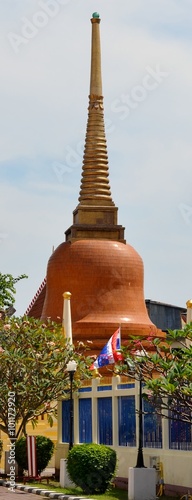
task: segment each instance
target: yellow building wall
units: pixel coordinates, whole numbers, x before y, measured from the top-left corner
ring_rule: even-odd
[[[47,415],[43,415],[43,416],[38,417],[38,423],[36,427],[34,429],[31,423],[28,423],[26,428],[27,430],[27,434],[36,436],[37,435],[41,435],[50,438],[54,443],[56,449],[57,437],[57,420],[55,417],[53,420],[53,425],[51,428],[50,426],[47,419]],[[10,450],[9,449],[9,445],[10,441],[8,436],[0,430],[0,438],[3,442],[3,450],[2,457],[0,463],[0,468],[3,473],[5,469],[5,452]],[[49,463],[48,467],[55,468],[55,451],[54,454],[50,462]]]

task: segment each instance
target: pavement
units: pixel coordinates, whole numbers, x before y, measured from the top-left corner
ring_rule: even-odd
[[[55,492],[50,490],[46,490],[45,488],[34,488],[31,486],[25,486],[21,484],[16,484],[14,488],[13,487],[11,492],[9,488],[9,483],[3,480],[0,480],[0,500],[37,500],[37,496],[36,495],[40,496],[44,499],[48,498],[62,500],[86,500],[82,498],[84,497],[73,496]]]
[[[67,495],[63,493],[56,493],[55,491],[47,490],[45,485],[39,486],[38,488],[17,483],[14,483],[13,488],[10,488],[9,482],[1,476],[2,469],[0,472],[0,500],[37,500],[37,495],[44,499],[48,498],[52,499],[65,500],[85,500],[84,496],[79,497],[77,496]],[[49,478],[55,471],[55,469],[47,468],[43,473],[44,477],[48,476]],[[14,491],[9,491],[12,489]]]
[[[37,496],[34,494],[23,492],[20,491],[16,489],[12,492],[8,491],[8,488],[1,486],[0,487],[0,499],[3,500],[37,500]]]

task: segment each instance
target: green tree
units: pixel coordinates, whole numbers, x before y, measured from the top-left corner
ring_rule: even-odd
[[[17,318],[11,317],[4,321],[0,319],[0,364],[1,368],[0,373],[0,429],[6,433],[13,437],[12,420],[16,422],[16,427],[15,438],[26,433],[26,425],[30,420],[34,426],[37,422],[37,416],[47,413],[50,425],[52,424],[53,415],[56,415],[57,400],[65,396],[69,388],[69,377],[66,370],[66,366],[69,360],[74,359],[77,363],[77,369],[76,376],[74,380],[74,386],[78,386],[83,378],[90,377],[90,372],[87,368],[89,361],[82,353],[82,348],[85,352],[85,346],[75,348],[64,338],[61,325],[50,321],[46,324],[36,319],[24,317],[22,318]]]
[[[10,274],[4,274],[0,273],[0,308],[4,308],[12,306],[15,302],[15,295],[16,291],[15,286],[17,282],[27,277],[28,276],[24,274],[19,276],[15,278]]]
[[[180,420],[192,424],[192,326],[191,322],[182,330],[169,330],[164,343],[159,339],[151,337],[144,341],[140,338],[134,339],[130,341],[128,346],[123,349],[124,357],[125,361],[116,367],[119,373],[139,379],[141,377],[144,382],[143,397],[149,401],[155,408],[155,412],[166,418],[170,418]]]

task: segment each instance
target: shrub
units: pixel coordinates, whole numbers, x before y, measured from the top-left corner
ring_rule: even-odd
[[[116,464],[116,452],[108,446],[96,444],[83,444],[81,445],[76,445],[68,452],[67,469],[71,480],[78,486],[80,486],[85,494],[104,493],[110,485],[115,474]]]
[[[49,438],[42,436],[36,436],[36,442],[37,464],[37,470],[39,474],[45,469],[49,462],[53,454],[54,450],[54,443]],[[15,456],[19,467],[22,471],[28,469],[27,454],[27,448],[26,437],[22,437],[16,441],[15,452]]]

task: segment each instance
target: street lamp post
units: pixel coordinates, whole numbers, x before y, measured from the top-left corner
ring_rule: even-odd
[[[135,468],[143,468],[145,467],[144,463],[143,452],[143,424],[142,403],[142,369],[140,365],[142,362],[143,351],[138,351],[134,354],[136,354],[136,359],[138,356],[138,360],[136,364],[137,368],[135,368],[135,365],[133,361],[129,359],[127,362],[130,371],[136,375],[136,378],[139,382],[139,434],[139,441],[137,457],[137,462]]]
[[[76,370],[77,366],[77,363],[73,360],[72,360],[67,363],[67,372],[69,373],[70,381],[70,411],[69,430],[69,451],[73,446],[73,424],[74,418],[73,399],[73,382],[74,374]]]
[[[144,466],[143,449],[143,424],[142,405],[142,375],[140,370],[139,377],[139,442],[137,458],[136,468],[142,468],[146,466]]]
[[[143,372],[143,364],[145,361],[144,356],[147,356],[144,350],[134,352],[134,360],[128,360],[128,364],[130,371],[132,371],[134,377],[139,383],[139,443],[137,457],[137,462],[135,467],[129,467],[128,497],[133,500],[144,500],[147,498],[156,498],[156,472],[154,468],[148,468],[144,466],[143,453],[143,424],[142,401],[142,394]]]

